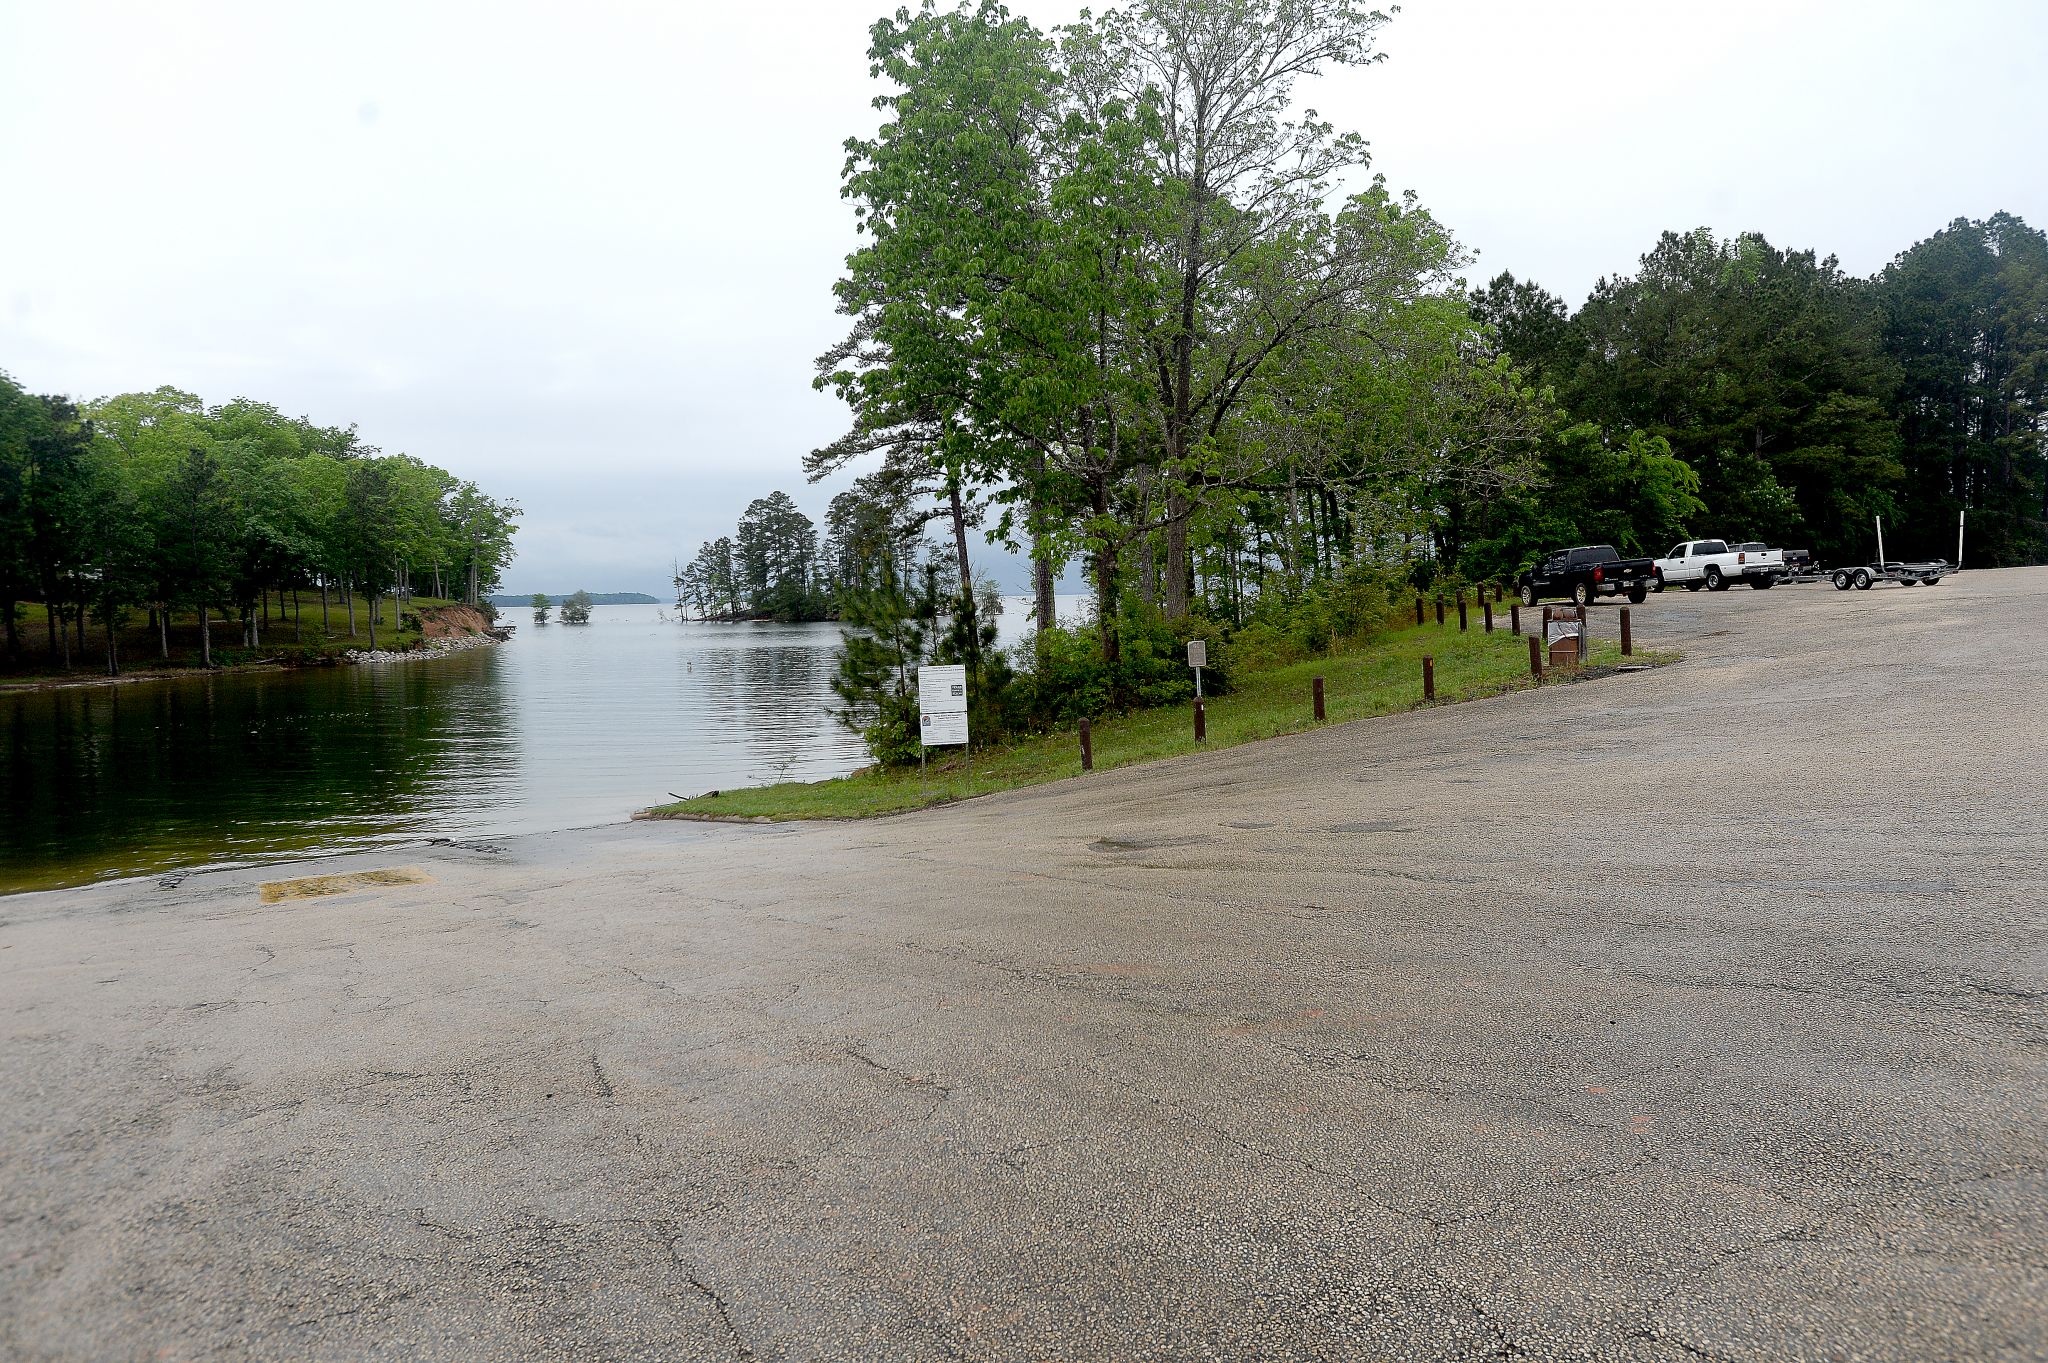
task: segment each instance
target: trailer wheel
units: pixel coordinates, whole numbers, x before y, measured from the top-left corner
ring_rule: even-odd
[[[1848,591],[1852,585],[1848,572],[1837,570],[1832,577],[1832,584],[1839,591]]]
[[[1940,584],[1943,579],[1941,576],[1931,576],[1926,578],[1922,579],[1922,585],[1931,587]]]
[[[1857,569],[1853,576],[1853,585],[1858,590],[1867,590],[1872,587],[1874,580],[1871,573],[1866,569]]]

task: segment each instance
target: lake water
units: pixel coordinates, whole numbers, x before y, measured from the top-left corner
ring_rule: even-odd
[[[501,614],[518,629],[511,643],[423,662],[206,677],[0,695],[5,819],[0,819],[0,893],[213,864],[270,860],[436,837],[463,839],[585,826],[624,819],[637,809],[718,787],[838,776],[866,764],[865,748],[830,716],[839,632],[835,625],[677,623],[672,610],[654,606],[598,606],[588,627],[534,627],[524,609]],[[1007,640],[1021,635],[1029,602],[1011,599],[1001,622]]]

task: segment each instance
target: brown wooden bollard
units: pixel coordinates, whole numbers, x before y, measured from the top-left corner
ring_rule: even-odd
[[[1197,743],[1205,741],[1206,734],[1205,711],[1202,699],[1198,698],[1194,701],[1193,719],[1194,737]]]
[[[1489,634],[1494,631],[1494,622],[1492,602],[1483,602],[1484,631]]]
[[[1510,604],[1511,629],[1513,634],[1520,636],[1521,630],[1519,612],[1519,602]]]
[[[1620,649],[1623,656],[1632,656],[1632,640],[1630,611],[1628,607],[1621,607],[1619,613],[1620,637]]]
[[[1585,642],[1588,636],[1587,608],[1579,605],[1576,609],[1576,617],[1579,627],[1581,643],[1580,651],[1582,658],[1585,653]]]
[[[1424,605],[1423,598],[1418,594],[1415,599],[1415,621],[1417,626],[1421,626],[1424,622]]]
[[[1494,585],[1494,602],[1497,604],[1503,601],[1504,597],[1504,591],[1503,584],[1497,581]]]
[[[1468,625],[1467,605],[1464,592],[1461,590],[1458,595],[1458,604],[1459,627],[1461,632],[1467,631]]]
[[[1326,719],[1325,689],[1325,679],[1321,676],[1316,676],[1312,680],[1313,713],[1315,721],[1322,722]]]
[[[1543,675],[1543,667],[1540,641],[1536,635],[1532,633],[1528,638],[1530,669],[1532,676],[1540,681]]]
[[[1422,662],[1423,696],[1425,702],[1433,702],[1435,698],[1435,687],[1433,661],[1432,655],[1423,655]]]
[[[1081,757],[1081,766],[1084,773],[1093,769],[1092,745],[1092,734],[1090,720],[1084,717],[1079,721],[1079,737]]]
[[[1442,595],[1438,595],[1435,602],[1435,611],[1436,623],[1441,627],[1446,623],[1446,601]]]

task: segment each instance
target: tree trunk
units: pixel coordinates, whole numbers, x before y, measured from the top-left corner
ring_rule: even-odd
[[[1141,600],[1149,607],[1158,607],[1158,570],[1155,539],[1148,531],[1143,537],[1135,542],[1134,548],[1138,556],[1138,584]],[[1142,524],[1150,520],[1152,504],[1151,471],[1141,464],[1136,471],[1137,501],[1137,522]]]
[[[1094,555],[1093,575],[1095,582],[1096,608],[1099,647],[1105,663],[1114,664],[1120,659],[1120,639],[1118,630],[1119,600],[1119,545],[1112,537],[1106,536]],[[1109,486],[1106,474],[1099,474],[1091,491],[1091,506],[1097,518],[1106,516],[1109,509]]]
[[[368,619],[369,645],[372,652],[377,649],[376,627],[379,602],[382,594],[374,594],[369,598],[367,615]]]
[[[1168,499],[1167,549],[1165,571],[1165,610],[1170,619],[1182,619],[1188,615],[1190,602],[1190,573],[1188,557],[1188,518],[1192,510],[1184,494],[1175,492]]]
[[[1106,539],[1095,555],[1096,605],[1099,645],[1105,664],[1116,664],[1120,659],[1120,640],[1118,628],[1118,552],[1115,542]]]
[[[159,636],[160,660],[168,660],[168,620],[170,612],[168,603],[156,609],[155,613]]]
[[[1040,631],[1057,626],[1053,570],[1048,556],[1047,535],[1043,532],[1049,509],[1034,499],[1031,533],[1031,549],[1033,568],[1033,611],[1036,630]],[[1042,481],[1045,469],[1045,456],[1042,448],[1033,455],[1033,472]]]
[[[353,582],[343,582],[343,594],[347,605],[348,625],[348,632],[351,639],[357,637],[355,610],[355,588]]]
[[[107,676],[119,676],[115,625],[115,612],[110,608],[106,616]]]
[[[1173,475],[1185,476],[1192,438],[1195,330],[1204,245],[1201,215],[1208,199],[1205,148],[1196,147],[1193,173],[1189,185],[1189,199],[1179,306],[1179,331],[1174,340],[1175,362],[1165,439]],[[1189,574],[1187,520],[1190,509],[1185,495],[1176,490],[1169,495],[1164,593],[1166,613],[1170,619],[1183,619],[1189,611]]]
[[[1041,555],[1042,537],[1033,532],[1033,575],[1034,617],[1037,630],[1049,629],[1057,625],[1056,612],[1055,580],[1050,562]]]
[[[213,665],[211,656],[210,635],[210,618],[208,605],[201,604],[198,613],[201,648],[202,666],[210,669]]]
[[[957,474],[949,474],[947,491],[950,517],[952,521],[957,564],[960,580],[960,611],[964,627],[962,632],[969,676],[978,673],[979,637],[975,593],[969,557],[965,512]]]

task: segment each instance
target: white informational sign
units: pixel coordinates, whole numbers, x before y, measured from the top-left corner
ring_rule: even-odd
[[[1577,639],[1581,632],[1577,619],[1568,617],[1553,617],[1546,623],[1546,644],[1553,643],[1565,638]]]
[[[920,666],[918,673],[921,741],[924,746],[964,745],[969,742],[965,665]]]
[[[1190,640],[1187,645],[1187,658],[1189,667],[1200,668],[1206,667],[1206,640]]]

